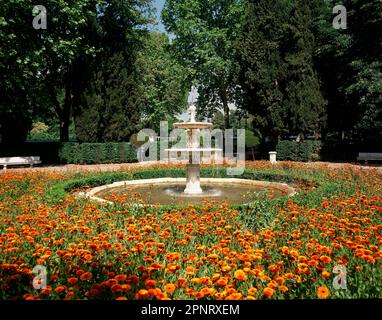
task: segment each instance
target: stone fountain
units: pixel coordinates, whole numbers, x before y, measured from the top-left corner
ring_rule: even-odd
[[[174,152],[186,154],[188,159],[188,163],[186,166],[186,187],[183,193],[190,195],[196,195],[204,193],[200,183],[200,172],[201,156],[203,152],[215,153],[219,156],[222,152],[222,149],[214,148],[201,148],[200,143],[200,129],[210,129],[213,125],[212,123],[204,122],[196,122],[196,108],[193,104],[188,108],[188,113],[190,118],[188,122],[174,123],[174,129],[185,129],[187,133],[187,148],[173,148],[165,150],[170,153]]]
[[[189,116],[189,122],[174,123],[174,128],[186,130],[186,144],[185,148],[177,148],[165,149],[169,154],[171,160],[171,153],[182,154],[182,158],[186,158],[186,179],[182,178],[169,178],[169,177],[150,179],[122,181],[107,185],[94,188],[80,196],[96,201],[114,204],[104,198],[114,194],[140,194],[147,204],[158,205],[178,205],[201,204],[206,198],[218,201],[225,201],[233,205],[246,203],[250,203],[254,194],[265,191],[269,192],[275,197],[290,195],[296,194],[294,189],[287,185],[282,183],[241,179],[233,178],[200,178],[200,172],[201,160],[203,154],[205,160],[210,161],[213,153],[216,162],[221,162],[222,153],[222,149],[201,147],[200,140],[201,130],[210,129],[213,125],[207,122],[196,122],[196,109],[194,105],[191,105],[188,110]],[[201,181],[203,184],[203,189],[201,186]]]

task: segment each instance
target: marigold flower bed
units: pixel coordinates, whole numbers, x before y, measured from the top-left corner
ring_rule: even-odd
[[[300,194],[290,199],[266,199],[250,207],[230,208],[226,204],[207,202],[199,207],[176,208],[130,207],[121,199],[113,206],[80,200],[70,193],[62,200],[49,191],[58,183],[95,175],[88,173],[77,174],[65,173],[19,173],[9,172],[0,174],[0,294],[2,299],[236,299],[271,299],[382,298],[382,258],[382,172],[375,170],[362,170],[348,166],[334,170],[324,165],[312,167],[296,163],[282,163],[274,167],[262,161],[248,164],[249,170],[304,176],[320,182],[316,185],[297,181]],[[34,276],[33,269],[37,264],[47,267],[47,288],[40,290],[33,289]],[[337,275],[332,270],[337,266],[346,266],[346,289],[334,289],[333,280]]]

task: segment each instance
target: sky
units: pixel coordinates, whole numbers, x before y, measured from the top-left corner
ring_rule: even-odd
[[[166,0],[154,0],[154,5],[157,10],[157,18],[160,23],[155,27],[155,30],[162,31],[160,32],[165,32],[165,28],[163,24],[159,21],[161,21],[160,17],[161,11],[164,5],[165,1]]]

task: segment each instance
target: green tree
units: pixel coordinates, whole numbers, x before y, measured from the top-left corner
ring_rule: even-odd
[[[238,72],[237,78],[242,91],[243,98],[241,102],[241,107],[253,115],[253,125],[262,132],[264,137],[269,136],[273,141],[277,141],[279,137],[287,132],[287,112],[283,104],[283,98],[284,94],[282,85],[285,77],[285,72],[282,54],[280,50],[285,28],[289,26],[287,25],[289,7],[285,5],[285,1],[279,0],[271,2],[264,0],[252,1],[247,3],[245,17],[240,34],[237,38],[236,45]]]
[[[142,81],[144,101],[141,109],[144,121],[143,126],[159,131],[160,121],[168,121],[170,126],[176,120],[175,116],[183,111],[187,105],[188,90],[189,86],[187,79],[187,69],[181,66],[175,57],[171,50],[169,39],[166,34],[155,32],[151,32],[145,40],[143,50],[140,51],[137,64],[143,77]]]
[[[225,119],[225,127],[229,128],[229,104],[235,101],[236,87],[233,80],[234,68],[234,49],[233,44],[241,24],[243,1],[238,0],[167,0],[161,16],[168,31],[176,36],[171,43],[179,59],[190,71],[190,77],[196,86],[199,94],[198,105],[199,112],[205,116],[210,117],[218,110],[223,110]]]
[[[313,55],[315,49],[313,31],[313,16],[310,6],[307,2],[298,0],[294,1],[279,0],[271,2],[263,0],[249,1],[241,33],[238,38],[236,44],[238,67],[238,81],[243,91],[242,107],[254,116],[254,124],[262,133],[262,137],[268,137],[275,144],[282,136],[292,134],[299,136],[309,133],[318,133],[325,122],[325,101],[321,92],[320,82],[314,67]]]
[[[252,160],[255,160],[255,147],[259,146],[261,141],[261,140],[257,131],[256,133],[250,130],[246,129],[245,132],[245,139],[246,147],[250,149],[251,150]]]
[[[315,137],[321,132],[326,120],[326,102],[322,94],[320,80],[315,69],[313,58],[315,47],[315,39],[313,33],[313,25],[314,17],[309,3],[304,0],[295,0],[290,15],[290,22],[284,30],[284,34],[281,43],[281,52],[283,56],[285,75],[282,92],[284,96],[283,101],[284,108],[287,112],[289,134],[296,135],[298,138],[305,134],[314,133]]]
[[[37,100],[38,96],[36,92],[37,82],[36,76],[42,64],[41,56],[44,50],[38,44],[39,34],[32,26],[32,11],[33,5],[32,1],[22,0],[14,1],[2,1],[0,4],[0,111],[0,141],[7,143],[24,142],[32,125],[32,116],[37,106],[32,102]]]
[[[150,20],[150,0],[132,0],[128,1],[110,0],[100,3],[97,7],[97,28],[91,29],[91,34],[97,41],[97,54],[88,68],[88,61],[81,60],[84,69],[83,78],[79,77],[76,86],[78,92],[74,110],[77,137],[80,141],[93,142],[118,141],[128,141],[131,135],[138,130],[143,99],[143,87],[140,86],[143,75],[138,65],[138,52],[143,49],[143,43],[147,33],[145,26]]]
[[[59,118],[60,124],[60,136],[62,141],[67,141],[69,137],[69,126],[73,107],[79,102],[81,94],[86,86],[89,75],[89,67],[94,58],[98,55],[110,44],[114,45],[127,46],[132,50],[138,41],[145,25],[148,21],[149,4],[151,0],[128,0],[124,1],[116,0],[69,0],[65,1],[55,0],[47,0],[43,2],[47,10],[47,30],[35,30],[32,25],[32,10],[34,3],[30,0],[12,0],[0,2],[0,41],[2,45],[0,56],[0,93],[3,98],[1,112],[10,114],[19,122],[23,121],[27,124],[22,126],[30,128],[32,114],[39,109],[53,109]],[[5,129],[2,125],[2,136],[11,136],[9,128]],[[20,141],[27,136],[19,130]]]
[[[316,61],[319,72],[323,80],[326,96],[328,100],[328,132],[337,132],[339,139],[352,138],[368,141],[380,141],[382,132],[382,36],[380,31],[382,27],[382,3],[377,0],[347,0],[342,3],[347,8],[348,18],[348,25],[346,30],[335,30],[332,26],[332,9],[337,3],[333,1],[323,2],[320,7],[315,31],[317,40]]]
[[[81,96],[81,101],[74,111],[74,117],[77,140],[84,142],[117,142],[128,141],[131,135],[137,131],[140,123],[140,107],[142,103],[142,92],[137,84],[140,80],[134,64],[135,60],[131,61],[126,56],[127,52],[108,53],[94,63],[94,69],[95,71],[90,79],[89,84]]]

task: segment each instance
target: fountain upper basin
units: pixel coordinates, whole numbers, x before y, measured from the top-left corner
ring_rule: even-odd
[[[174,126],[174,128],[185,129],[207,129],[212,127],[213,125],[212,123],[202,122],[183,122],[181,123],[176,123],[172,126]]]

